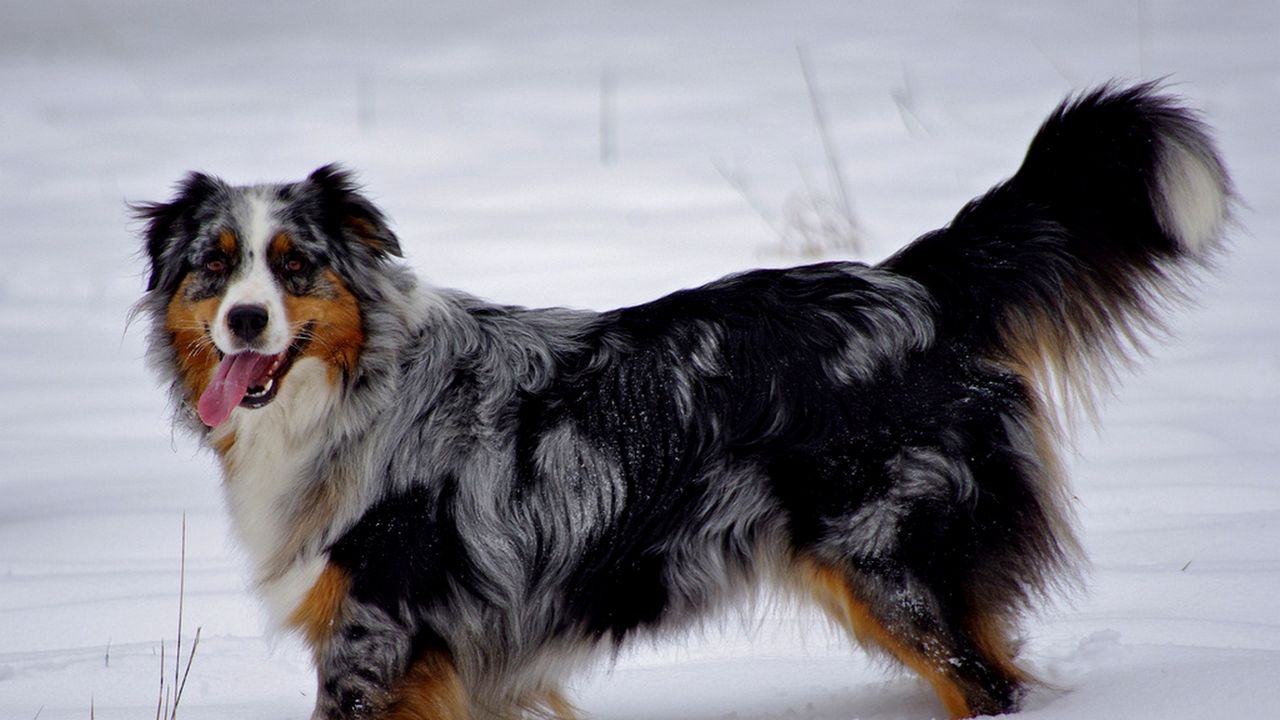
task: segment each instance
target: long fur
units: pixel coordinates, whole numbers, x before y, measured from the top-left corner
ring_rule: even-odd
[[[1018,174],[967,205],[947,228],[925,235],[879,266],[842,262],[743,273],[634,307],[605,312],[509,307],[423,284],[396,261],[400,248],[383,217],[342,170],[330,165],[293,184],[238,186],[193,173],[169,202],[141,205],[151,276],[141,309],[152,318],[149,361],[170,387],[178,418],[222,460],[228,505],[255,569],[254,581],[279,623],[301,631],[315,651],[319,688],[314,718],[471,718],[573,715],[557,683],[578,664],[635,636],[681,628],[765,581],[808,594],[858,637],[924,676],[953,716],[1014,711],[1030,678],[1013,663],[1017,618],[1072,574],[1079,556],[1055,448],[1054,399],[1063,393],[1086,396],[1158,326],[1160,312],[1219,244],[1231,197],[1227,175],[1200,121],[1156,87],[1101,88],[1063,103],[1040,129]],[[250,350],[285,364],[212,429],[202,399],[237,354]],[[261,335],[242,308],[261,307]]]

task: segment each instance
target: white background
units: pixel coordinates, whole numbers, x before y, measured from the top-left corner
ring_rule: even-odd
[[[829,195],[823,156],[796,48],[807,55],[866,245],[859,259],[874,261],[949,218],[963,202],[1012,172],[1040,120],[1065,94],[1112,78],[1161,78],[1207,113],[1243,198],[1230,252],[1198,292],[1199,306],[1173,315],[1173,337],[1105,403],[1099,431],[1084,427],[1072,472],[1082,535],[1093,562],[1086,589],[1027,622],[1026,665],[1055,686],[1029,698],[1025,718],[1263,718],[1280,712],[1280,291],[1280,125],[1280,2],[1246,2],[727,2],[465,3],[25,0],[0,6],[0,719],[143,718],[155,715],[161,638],[171,656],[177,627],[181,517],[188,519],[184,648],[198,625],[203,633],[180,710],[180,718],[307,718],[314,687],[305,652],[291,638],[268,639],[226,528],[213,459],[170,430],[163,394],[142,364],[144,329],[125,320],[144,283],[138,239],[123,202],[164,199],[183,172],[199,168],[237,183],[295,179],[334,159],[351,165],[394,221],[411,264],[434,283],[461,287],[502,302],[603,308],[632,303],[750,266],[804,262],[780,240],[806,197]],[[637,647],[574,686],[579,706],[600,719],[927,718],[943,711],[924,684],[881,667],[803,609],[770,605],[661,645]],[[611,159],[601,162],[602,87]]]

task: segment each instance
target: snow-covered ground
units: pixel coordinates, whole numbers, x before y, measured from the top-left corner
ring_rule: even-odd
[[[306,657],[293,639],[267,639],[226,528],[212,459],[169,428],[162,394],[141,363],[143,331],[125,320],[144,283],[124,200],[163,199],[182,172],[200,168],[238,182],[293,179],[332,159],[358,168],[371,193],[393,217],[412,264],[431,279],[507,302],[605,307],[634,302],[753,265],[800,262],[780,251],[778,230],[807,195],[829,192],[797,48],[807,57],[872,261],[946,220],[964,201],[1013,171],[1038,121],[1066,92],[1108,79],[1165,77],[1211,119],[1244,201],[1231,252],[1199,294],[1199,307],[1174,317],[1175,337],[1105,405],[1100,432],[1084,431],[1073,470],[1082,534],[1094,563],[1086,591],[1028,622],[1025,661],[1058,689],[1032,695],[1025,718],[1263,718],[1280,709],[1280,242],[1280,2],[1176,0],[1045,2],[594,2],[590,3],[214,2],[20,0],[0,5],[0,719],[151,718],[157,701],[162,637],[173,669],[182,518],[187,522],[183,652],[202,631],[179,714],[180,718],[307,718],[314,687]],[[599,719],[930,718],[942,708],[918,680],[886,672],[804,610],[771,606],[668,645],[636,648],[575,687],[580,707]]]

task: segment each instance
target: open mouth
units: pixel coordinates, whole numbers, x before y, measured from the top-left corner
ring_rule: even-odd
[[[310,334],[304,330],[286,351],[278,354],[270,355],[247,351],[222,356],[213,379],[198,399],[197,412],[206,426],[215,427],[225,422],[237,406],[252,409],[260,408],[268,404],[275,398],[281,382],[295,360],[306,347]]]
[[[288,351],[269,357],[270,361],[262,372],[246,389],[238,405],[252,409],[259,408],[267,404],[275,397],[277,386],[277,379],[282,378],[291,366],[294,355],[291,347]],[[255,365],[266,361],[260,361],[253,359]]]

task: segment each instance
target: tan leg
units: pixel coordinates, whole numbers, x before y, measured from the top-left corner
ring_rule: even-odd
[[[451,659],[444,652],[428,652],[415,662],[406,675],[396,698],[391,704],[385,716],[385,720],[465,720],[470,717],[469,702]]]
[[[349,577],[339,568],[331,564],[326,566],[303,600],[292,612],[287,621],[287,625],[299,630],[317,657],[327,644],[339,616],[342,605],[350,586]]]
[[[825,611],[863,644],[884,649],[930,684],[952,718],[968,718],[979,714],[1007,712],[1014,709],[1021,685],[1028,678],[1011,662],[1008,644],[998,622],[977,623],[961,640],[946,632],[940,624],[887,619],[897,611],[877,608],[859,597],[848,572],[816,562],[806,561],[801,564],[801,581]]]

